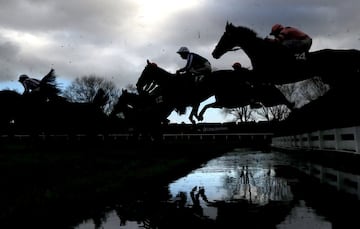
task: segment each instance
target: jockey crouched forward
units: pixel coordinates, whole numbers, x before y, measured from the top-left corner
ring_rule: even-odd
[[[187,61],[186,65],[182,68],[176,71],[176,74],[179,75],[189,76],[194,78],[194,82],[199,82],[212,71],[210,62],[205,58],[195,53],[188,51],[190,50],[186,47],[181,47],[177,52],[181,57],[182,59],[186,59]]]
[[[255,82],[249,78],[248,79],[249,74],[248,74],[250,70],[249,70],[246,68],[242,67],[241,63],[237,62],[235,62],[232,66],[233,70],[238,74],[239,74],[239,77],[245,77],[243,80],[245,85],[252,89],[251,91],[256,91],[260,84]],[[251,109],[257,109],[262,107],[262,104],[254,99],[253,97],[251,100],[250,98],[250,104],[249,104]]]
[[[282,44],[284,46],[290,49],[295,55],[296,59],[306,59],[305,54],[308,53],[311,47],[312,43],[312,39],[309,35],[298,29],[293,27],[288,26],[284,27],[284,26],[280,24],[276,24],[272,26],[272,28],[270,34],[274,36],[274,39],[268,38],[266,38],[267,41],[274,42],[278,42]]]
[[[31,92],[39,92],[40,90],[40,83],[41,81],[37,79],[28,77],[27,75],[20,75],[18,81],[23,85],[24,89],[23,95],[28,94]]]

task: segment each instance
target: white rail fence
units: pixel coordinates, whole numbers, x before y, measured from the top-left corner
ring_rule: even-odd
[[[353,127],[349,127],[332,129],[322,130],[306,133],[294,135],[273,137],[272,140],[272,145],[273,147],[293,149],[321,150],[335,151],[350,152],[348,153],[360,154],[360,126],[355,126]]]

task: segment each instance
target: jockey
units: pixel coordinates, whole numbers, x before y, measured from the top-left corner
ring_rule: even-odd
[[[277,24],[273,25],[271,30],[270,35],[272,35],[276,38],[272,39],[268,38],[266,39],[273,42],[278,42],[292,50],[295,54],[302,53],[306,53],[310,50],[312,43],[312,38],[308,35],[300,30],[296,28],[287,26],[288,27],[284,27],[284,26],[280,24]]]
[[[242,66],[240,62],[234,62],[232,66],[233,70],[237,72],[238,73],[242,72],[246,72],[246,75],[250,75],[248,74],[250,70]]]
[[[246,72],[245,76],[249,75],[250,74],[246,74],[250,71],[246,68],[242,67],[241,63],[237,62],[235,62],[232,66],[233,70],[235,71],[237,75]],[[248,77],[243,79],[243,84],[244,84],[250,88],[252,89],[257,88],[258,88],[262,85],[252,79]],[[262,107],[262,104],[259,102],[255,101],[254,97],[250,99],[250,104],[249,104],[251,109],[257,109]]]
[[[23,94],[27,94],[31,92],[38,91],[40,90],[40,80],[28,77],[27,75],[20,75],[18,81],[23,85],[24,89],[24,90]]]
[[[181,57],[182,59],[186,59],[187,61],[186,66],[176,71],[177,76],[178,75],[182,73],[183,73],[197,77],[197,76],[202,77],[209,74],[212,71],[210,62],[205,58],[195,53],[190,52],[188,48],[186,47],[181,47],[177,52]]]

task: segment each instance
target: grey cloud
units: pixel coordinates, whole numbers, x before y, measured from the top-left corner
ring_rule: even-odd
[[[14,76],[16,71],[15,72],[16,67],[14,63],[16,64],[19,51],[19,47],[15,44],[9,41],[3,40],[0,36],[0,64],[1,68],[0,73],[0,77],[2,81],[7,81],[13,79]]]

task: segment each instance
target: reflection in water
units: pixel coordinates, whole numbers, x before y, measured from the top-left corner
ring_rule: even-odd
[[[200,186],[204,191],[206,188],[206,199],[201,201],[197,200],[195,205],[201,206],[203,216],[223,224],[237,220],[239,216],[244,216],[242,223],[251,226],[252,222],[250,220],[257,216],[269,214],[273,217],[277,215],[270,211],[277,211],[282,218],[292,205],[293,196],[286,179],[276,176],[275,168],[272,159],[272,155],[267,155],[260,152],[241,153],[237,152],[233,152],[210,161],[203,167],[192,172],[186,176],[175,181],[169,185],[169,189],[173,196],[177,196],[176,193],[189,193],[191,198],[184,198],[188,200],[187,206],[192,206],[188,199],[193,200],[192,194],[194,190],[190,188]],[[287,210],[280,212],[279,209]],[[263,156],[259,157],[260,153]],[[269,156],[269,159],[265,158]]]
[[[345,216],[335,216],[330,212],[329,207],[324,207],[323,203],[328,203],[334,195],[328,197],[312,184],[308,185],[301,176],[301,181],[294,169],[289,168],[295,164],[284,154],[274,152],[268,153],[253,151],[237,150],[212,160],[203,166],[191,172],[186,176],[174,181],[167,187],[170,194],[170,199],[146,201],[142,200],[125,204],[120,204],[106,214],[79,225],[76,229],[95,228],[183,228],[189,226],[200,228],[223,228],[227,225],[241,225],[241,227],[258,228],[279,228],[283,229],[302,228],[326,228],[342,227]],[[330,211],[337,211],[341,205],[337,204]]]
[[[170,192],[173,194],[181,192],[186,192],[196,185],[202,186],[206,189],[208,197],[210,201],[223,201],[246,200],[254,204],[266,205],[270,200],[277,201],[289,201],[293,199],[290,187],[287,183],[286,179],[276,176],[275,168],[272,162],[263,157],[261,162],[258,154],[264,154],[260,152],[253,152],[249,154],[234,152],[221,157],[209,161],[205,166],[194,171],[186,176],[176,181],[169,185]],[[267,154],[265,157],[271,156]],[[266,165],[263,164],[265,161]]]

